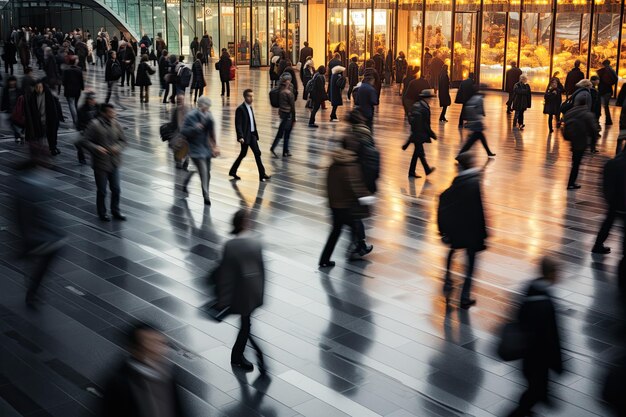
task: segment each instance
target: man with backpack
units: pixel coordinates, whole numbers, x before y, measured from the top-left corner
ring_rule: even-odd
[[[565,125],[563,133],[564,139],[570,142],[572,154],[572,165],[567,187],[568,190],[574,190],[582,187],[576,183],[581,162],[585,151],[593,139],[598,134],[597,125],[593,115],[589,110],[586,96],[580,96],[581,98],[577,97],[574,101],[575,104],[573,108],[565,113],[564,121]]]
[[[295,117],[295,97],[291,89],[292,77],[289,73],[284,73],[280,78],[280,82],[279,86],[280,90],[279,99],[279,110],[280,124],[275,138],[271,146],[270,151],[274,157],[278,158],[275,149],[282,137],[283,141],[283,157],[290,157],[291,153],[289,151],[289,140]]]
[[[600,95],[605,115],[605,125],[612,125],[612,121],[609,106],[610,99],[613,94],[613,90],[618,81],[618,77],[615,71],[611,68],[609,59],[602,62],[603,67],[597,71],[597,73],[600,79],[598,90]]]
[[[548,402],[549,371],[553,370],[560,374],[563,370],[559,328],[556,317],[555,308],[550,289],[558,280],[558,267],[555,261],[545,256],[541,261],[541,277],[532,281],[525,292],[525,296],[518,313],[517,321],[520,330],[525,336],[526,344],[522,358],[523,362],[522,372],[527,382],[527,388],[520,398],[518,406],[507,417],[522,417],[531,415],[532,409],[537,402]]]
[[[176,70],[176,79],[177,83],[176,92],[177,95],[183,94],[184,96],[187,87],[191,84],[192,72],[190,68],[184,64],[183,59],[184,61],[184,56],[180,56],[178,66]]]
[[[418,99],[413,105],[409,117],[411,128],[411,133],[407,141],[402,147],[403,151],[407,149],[410,143],[414,143],[414,150],[409,169],[408,178],[421,178],[415,171],[418,157],[423,166],[426,176],[430,175],[436,168],[429,166],[425,156],[424,143],[430,143],[432,139],[437,140],[437,135],[431,130],[430,120],[431,114],[428,100],[434,96],[434,90],[426,89],[419,94]]]

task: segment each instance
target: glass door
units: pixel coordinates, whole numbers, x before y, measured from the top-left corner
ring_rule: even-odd
[[[474,72],[476,48],[476,36],[475,38],[477,19],[477,13],[471,12],[458,12],[455,16],[454,47],[454,56],[453,61],[451,82],[460,81],[468,78],[470,72]]]
[[[351,9],[349,16],[349,43],[348,56],[356,55],[360,64],[370,58],[370,50],[369,46],[370,40],[370,29],[369,25],[370,19],[370,9]]]
[[[234,12],[234,8],[233,3],[226,3],[221,6],[220,27],[220,41],[221,43],[215,52],[218,57],[221,56],[221,49],[225,47],[233,60],[235,57],[235,33],[234,29],[235,25]]]
[[[306,23],[306,6],[299,2],[290,1],[289,3],[287,27],[288,43],[289,52],[293,63],[297,63],[299,58],[299,51],[304,46],[303,42],[307,40],[301,37],[306,35],[306,28],[301,26]]]
[[[237,65],[249,65],[250,63],[251,52],[250,35],[250,24],[251,18],[250,14],[251,4],[248,0],[236,0],[236,15],[237,23],[235,32],[236,36],[236,56],[235,61]]]
[[[251,66],[255,67],[268,65],[267,58],[267,48],[268,44],[267,27],[267,14],[266,3],[258,0],[253,0],[252,15],[252,28],[253,44],[251,54]]]

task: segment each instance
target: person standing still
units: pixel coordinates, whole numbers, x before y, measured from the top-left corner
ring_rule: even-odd
[[[222,98],[226,93],[226,97],[230,97],[230,76],[232,64],[232,61],[228,52],[226,48],[222,48],[222,52],[219,61],[215,64],[216,68],[219,72],[221,84],[221,94]]]
[[[329,99],[332,106],[332,110],[330,116],[330,121],[332,122],[338,120],[337,113],[337,108],[343,105],[342,94],[344,86],[345,88],[346,81],[344,75],[345,68],[341,65],[337,65],[332,69],[332,73],[329,82]]]
[[[450,81],[448,71],[448,66],[444,64],[441,69],[438,82],[439,90],[438,94],[439,98],[439,103],[442,110],[439,119],[440,123],[441,122],[447,123],[448,121],[445,116],[446,116],[447,108],[451,105],[450,86]]]
[[[190,95],[194,93],[194,102],[197,102],[198,96],[202,96],[206,85],[206,82],[204,78],[203,67],[202,63],[203,55],[201,51],[196,54],[196,59],[192,66],[191,72],[192,70],[193,79],[190,88]]]
[[[531,89],[528,83],[528,79],[526,75],[522,74],[519,81],[514,85],[513,109],[515,112],[513,122],[513,128],[517,128],[522,131],[525,127],[524,120],[524,112],[531,107],[532,103]]]
[[[310,81],[312,85],[311,91],[309,97],[310,98],[312,107],[309,120],[308,126],[311,128],[318,128],[319,126],[315,123],[316,115],[320,108],[323,102],[327,101],[327,95],[325,87],[325,80],[324,76],[326,72],[325,66],[321,65]]]
[[[511,114],[512,112],[514,89],[515,84],[519,81],[522,71],[517,66],[517,62],[511,60],[510,64],[511,68],[506,71],[506,75],[505,90],[508,94],[508,99],[506,103],[507,109],[507,114]]]
[[[438,212],[438,227],[444,243],[450,245],[446,266],[443,293],[448,304],[453,290],[453,282],[451,276],[451,269],[453,256],[456,250],[465,249],[467,256],[465,277],[460,299],[460,305],[461,309],[467,309],[476,304],[476,300],[471,297],[471,289],[476,257],[477,253],[486,249],[484,241],[487,237],[486,223],[481,194],[480,180],[481,174],[480,169],[475,167],[473,154],[463,153],[456,157],[459,164],[459,173],[450,186],[440,197]]]
[[[358,60],[357,56],[352,56],[349,63],[348,68],[348,86],[347,97],[349,102],[352,98],[352,93],[355,87],[359,81],[359,75]]]
[[[237,175],[237,171],[243,159],[247,154],[249,148],[252,149],[259,174],[259,181],[264,182],[272,178],[266,172],[261,159],[261,152],[258,144],[259,138],[256,122],[252,105],[254,98],[254,93],[250,88],[243,91],[244,102],[236,109],[235,116],[235,128],[237,139],[241,146],[240,153],[230,169],[229,174],[235,180],[242,179]]]
[[[275,150],[282,137],[283,141],[283,157],[290,157],[289,146],[290,135],[293,126],[295,115],[295,98],[291,88],[292,76],[287,73],[283,73],[280,77],[279,110],[280,124],[274,140],[270,148],[270,151],[274,157],[278,158]]]
[[[614,69],[610,65],[610,61],[605,59],[602,63],[603,67],[597,71],[597,73],[600,79],[598,90],[600,95],[605,116],[605,125],[612,125],[612,120],[609,107],[611,97],[613,94],[613,90],[618,81],[618,77]]]
[[[149,103],[149,88],[152,84],[150,76],[156,72],[149,64],[149,56],[145,54],[141,56],[140,64],[138,65],[136,78],[135,79],[135,85],[139,86],[140,90],[140,94],[139,99],[140,103]]]
[[[110,208],[114,219],[123,221],[127,218],[120,212],[120,197],[121,193],[120,180],[120,168],[122,160],[122,153],[127,144],[122,128],[116,120],[116,111],[110,103],[100,104],[98,117],[87,126],[81,145],[91,153],[92,164],[97,190],[97,213],[101,221],[108,222],[112,219],[107,214],[105,203],[107,184],[111,192],[111,201]]]
[[[517,320],[521,328],[525,332],[527,343],[523,359],[522,371],[527,383],[527,388],[520,398],[518,405],[507,417],[523,417],[531,415],[535,403],[548,401],[549,375],[551,369],[560,375],[563,371],[563,365],[561,347],[561,342],[555,308],[550,289],[558,280],[558,264],[550,258],[544,257],[541,261],[541,277],[532,281],[528,286],[517,316]]]

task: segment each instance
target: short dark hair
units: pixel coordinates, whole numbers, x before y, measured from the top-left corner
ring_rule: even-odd
[[[114,109],[115,108],[112,104],[108,103],[101,103],[98,109],[99,113],[104,113],[110,109]]]
[[[559,268],[558,262],[553,259],[553,258],[549,256],[545,256],[541,258],[540,266],[541,272],[543,277],[554,276],[557,272]]]
[[[326,73],[326,69],[325,66],[321,65],[318,68],[318,73],[322,75],[324,75]]]
[[[253,90],[249,88],[243,91],[243,97],[245,98],[248,94],[253,93]]]
[[[249,211],[246,209],[240,209],[234,214],[233,219],[233,230],[230,232],[233,234],[238,234],[242,232],[245,228],[246,223],[249,219]]]
[[[309,45],[308,41],[304,41],[304,46],[306,47],[310,46]]]
[[[200,59],[200,61],[203,57],[203,53],[202,52],[198,52],[196,55],[196,59]]]
[[[140,332],[160,332],[155,327],[149,324],[142,322],[134,323],[128,333],[128,338],[127,342],[130,349],[137,349],[141,347],[141,340],[139,336]]]

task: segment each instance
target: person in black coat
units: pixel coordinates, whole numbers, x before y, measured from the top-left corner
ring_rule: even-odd
[[[475,78],[474,73],[470,73],[468,79],[462,81],[459,86],[455,99],[455,103],[462,104],[462,108],[460,114],[458,127],[462,129],[464,118],[464,112],[465,104],[474,94],[476,87],[475,82]]]
[[[572,156],[572,164],[567,189],[573,191],[582,187],[576,183],[580,165],[585,151],[593,139],[598,133],[597,126],[593,114],[589,111],[586,97],[577,98],[574,107],[567,112],[564,117],[565,128],[564,135],[565,140],[570,141]],[[571,126],[567,126],[568,122]]]
[[[606,254],[610,253],[611,249],[603,245],[608,236],[611,228],[616,216],[620,213],[620,217],[624,218],[624,212],[626,209],[626,155],[623,150],[612,159],[606,162],[604,166],[603,179],[603,192],[605,200],[607,204],[607,212],[592,249],[592,253],[601,254]]]
[[[557,124],[557,128],[559,128],[561,124],[560,119],[560,109],[562,102],[563,89],[559,85],[558,78],[552,78],[548,86],[544,95],[544,104],[543,113],[549,115],[548,120],[548,126],[551,133],[553,132],[553,118],[556,117]]]
[[[602,63],[603,67],[598,70],[597,74],[599,78],[599,85],[598,89],[605,115],[605,125],[612,125],[612,120],[609,108],[610,100],[613,94],[614,87],[618,82],[619,79],[614,69],[610,65],[610,61],[605,59]]]
[[[331,122],[338,120],[336,113],[338,107],[343,105],[342,95],[343,89],[339,87],[343,83],[345,86],[345,82],[344,73],[345,69],[342,65],[338,65],[333,68],[329,83],[329,99],[331,103],[332,107],[332,111],[330,117]]]
[[[558,278],[558,265],[551,259],[546,257],[541,260],[541,269],[542,277],[532,281],[525,292],[525,296],[520,307],[517,320],[521,328],[526,334],[527,345],[523,359],[522,371],[527,383],[527,388],[520,398],[518,406],[507,417],[522,417],[530,415],[535,404],[539,402],[548,402],[549,370],[562,374],[563,369],[560,334],[555,311],[555,307],[550,290],[550,287],[556,283]]]
[[[149,56],[145,53],[141,58],[140,64],[138,66],[137,71],[137,75],[135,81],[135,85],[140,86],[140,103],[149,103],[149,87],[152,83],[150,77],[150,75],[156,72],[149,64]]]
[[[193,76],[191,85],[190,96],[195,90],[194,98],[194,102],[198,102],[197,101],[198,96],[202,96],[206,83],[204,76],[202,65],[202,61],[203,55],[201,51],[196,54],[196,59],[192,66],[192,76]]]
[[[2,54],[2,58],[5,63],[5,73],[13,75],[14,71],[14,66],[17,62],[16,56],[17,52],[17,48],[13,40],[10,40],[4,44],[4,53]]]
[[[401,95],[402,93],[401,89],[403,85],[403,81],[407,73],[408,65],[404,52],[400,51],[397,58],[395,60],[395,81],[398,86],[398,94]]]
[[[167,88],[167,84],[165,77],[168,72],[169,63],[168,54],[168,50],[163,50],[158,60],[158,71],[161,90],[160,93]]]
[[[430,84],[422,72],[419,78],[414,79],[409,83],[404,91],[402,100],[404,109],[407,116],[410,114],[413,104],[419,100],[420,95],[422,91],[431,88]]]
[[[513,128],[517,127],[521,130],[523,130],[525,126],[524,121],[524,112],[531,107],[532,103],[531,89],[526,75],[522,74],[519,82],[515,84],[514,89],[513,105],[512,107],[515,112],[513,122]]]
[[[402,81],[402,96],[404,96],[404,93],[407,89],[411,81],[417,78],[417,74],[419,70],[419,66],[413,67],[415,66],[408,66],[406,74],[403,80]]]
[[[259,180],[263,182],[271,178],[267,175],[261,159],[261,152],[258,144],[259,136],[253,109],[252,105],[254,98],[254,93],[250,88],[243,91],[244,103],[237,107],[235,114],[235,128],[237,139],[241,147],[240,153],[230,169],[229,174],[235,181],[241,178],[237,175],[237,171],[242,161],[245,157],[250,148],[254,155],[259,175]]]
[[[581,61],[577,59],[574,63],[574,68],[570,71],[568,73],[566,77],[565,86],[565,92],[567,97],[571,96],[577,89],[577,84],[586,77],[580,69]]]
[[[311,92],[309,97],[312,103],[312,107],[310,116],[308,126],[313,128],[317,128],[318,126],[315,122],[315,118],[318,111],[323,102],[324,102],[328,99],[325,87],[325,80],[324,76],[326,72],[325,66],[321,65],[316,73],[313,77],[311,82],[313,83]]]
[[[442,110],[439,119],[440,122],[447,122],[449,121],[445,118],[447,109],[451,104],[450,87],[450,81],[448,73],[448,66],[444,65],[441,70],[439,74],[438,86],[439,88],[438,94],[439,98],[439,103]]]
[[[219,60],[216,64],[216,68],[219,72],[222,89],[221,90],[221,96],[225,96],[225,92],[227,97],[230,97],[230,74],[232,65],[232,61],[228,52],[226,48],[222,48],[222,52]]]
[[[486,249],[484,241],[487,237],[487,232],[480,187],[480,170],[474,167],[474,159],[472,154],[466,152],[457,156],[460,171],[450,187],[441,195],[438,211],[438,226],[443,242],[450,245],[446,266],[446,270],[443,291],[448,304],[453,288],[453,283],[451,277],[451,266],[453,255],[457,249],[466,249],[467,258],[466,273],[460,301],[461,308],[468,309],[477,302],[470,297],[476,253]]]
[[[129,349],[132,356],[123,361],[116,369],[105,385],[101,413],[101,417],[146,417],[160,415],[171,417],[183,417],[187,415],[183,407],[179,389],[178,379],[174,370],[165,356],[169,349],[166,337],[150,325],[141,323],[134,326],[129,336]]]
[[[245,347],[248,341],[256,351],[259,370],[263,375],[266,371],[262,351],[250,333],[251,327],[251,316],[255,310],[263,304],[265,280],[265,271],[261,241],[249,232],[250,226],[249,212],[242,208],[234,215],[232,233],[236,236],[225,244],[219,270],[218,300],[220,305],[230,306],[230,313],[241,315],[241,326],[231,353],[231,364],[247,372],[253,371],[254,367],[244,356]]]
[[[8,123],[14,135],[16,142],[23,142],[23,130],[24,126],[18,126],[11,116],[17,104],[18,98],[24,95],[23,90],[18,87],[16,76],[11,75],[6,79],[6,84],[2,92],[2,97],[0,105],[0,111],[7,113],[9,115],[8,119]]]
[[[512,112],[513,97],[514,89],[515,84],[519,81],[520,76],[522,75],[522,71],[517,66],[517,62],[511,61],[510,66],[512,67],[506,71],[505,80],[505,91],[509,94],[508,99],[506,103],[507,109],[507,114],[511,114]]]
[[[78,65],[78,57],[73,57],[73,63],[63,71],[62,80],[64,91],[64,95],[66,98],[74,126],[77,126],[77,107],[81,94],[84,89],[84,85],[83,70]]]
[[[407,141],[401,148],[405,151],[411,142],[414,144],[414,151],[412,156],[408,174],[408,178],[421,178],[415,171],[418,158],[422,163],[426,176],[430,175],[435,169],[435,167],[430,167],[426,159],[424,147],[424,143],[430,143],[432,139],[437,140],[437,135],[432,131],[430,120],[431,115],[429,101],[434,95],[434,90],[426,89],[421,92],[417,101],[413,105],[409,117],[411,128],[411,133]]]
[[[120,87],[123,87],[125,81],[126,81],[126,85],[131,87],[131,91],[135,91],[135,69],[136,55],[132,47],[129,43],[122,41],[120,44],[120,49],[118,53],[118,59],[122,65],[123,73],[121,80]]]
[[[385,68],[384,51],[382,48],[378,48],[377,53],[373,56],[372,60],[374,61],[374,68],[379,75],[381,77],[384,73]],[[381,79],[381,83],[382,85],[382,81]]]
[[[44,137],[47,141],[51,155],[57,155],[61,153],[57,147],[57,135],[60,122],[63,121],[63,117],[59,101],[45,85],[40,80],[35,83],[33,92],[25,98],[25,118],[26,122],[25,139],[32,151],[38,148],[42,145]],[[43,103],[43,110],[41,106]]]
[[[355,86],[359,83],[359,75],[358,60],[357,56],[352,56],[349,63],[347,71],[348,80],[348,84],[347,99],[350,100]]]

